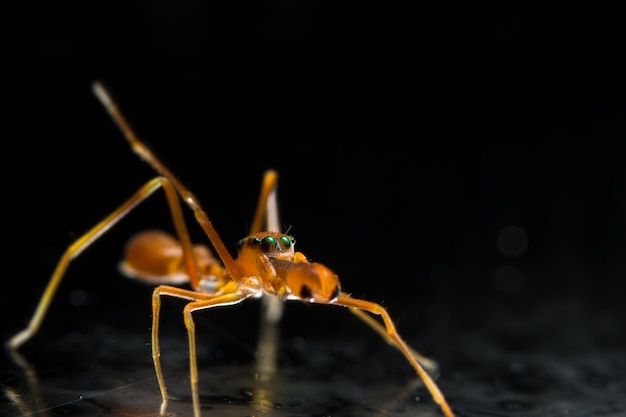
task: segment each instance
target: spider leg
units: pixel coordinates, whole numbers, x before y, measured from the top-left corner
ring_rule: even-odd
[[[217,254],[221,260],[230,277],[235,281],[239,281],[243,279],[241,272],[238,269],[234,260],[213,226],[206,213],[195,196],[156,156],[137,136],[128,123],[116,104],[102,85],[98,82],[94,82],[92,88],[94,93],[103,105],[116,124],[135,153],[163,177],[167,178],[182,200],[193,210],[196,220],[205,232]]]
[[[14,335],[8,342],[8,348],[17,349],[28,340],[34,336],[40,327],[58,287],[71,261],[77,257],[94,242],[116,224],[138,205],[160,188],[164,189],[172,216],[183,250],[188,271],[192,280],[198,281],[197,269],[191,246],[190,239],[182,215],[179,201],[174,188],[168,179],[164,177],[156,177],[145,184],[140,188],[127,200],[110,214],[69,246],[60,259],[48,283],[32,317],[27,327]]]
[[[402,353],[415,370],[426,386],[435,401],[440,407],[446,417],[455,417],[443,395],[434,381],[424,369],[413,354],[411,348],[402,340],[393,323],[387,311],[383,307],[378,304],[364,300],[354,299],[342,293],[333,304],[343,306],[353,310],[355,309],[381,316],[383,321],[389,338]]]
[[[250,296],[253,292],[238,291],[217,296],[205,293],[164,285],[154,288],[152,299],[152,354],[156,376],[162,399],[159,415],[163,416],[167,413],[168,396],[160,359],[159,325],[160,317],[161,299],[162,295],[191,300],[184,308],[184,320],[188,335],[190,370],[190,382],[192,393],[194,412],[195,417],[200,417],[199,395],[197,386],[198,376],[196,356],[195,325],[192,316],[193,311],[214,307],[230,305],[238,303]]]
[[[358,309],[350,308],[349,311],[358,317],[375,331],[389,344],[397,348],[398,346],[388,333],[386,328],[383,326],[370,315],[368,315],[365,311]],[[438,371],[438,365],[436,361],[422,355],[409,345],[406,345],[412,355],[430,375],[436,375]]]
[[[263,223],[265,226],[265,230],[278,232],[280,228],[276,196],[278,176],[277,172],[273,170],[267,170],[264,175],[260,193],[252,223],[248,235],[251,235],[260,232],[263,228]],[[264,223],[264,215],[265,217],[265,223]]]

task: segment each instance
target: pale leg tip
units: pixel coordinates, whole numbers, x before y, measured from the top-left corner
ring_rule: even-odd
[[[163,401],[160,407],[160,416],[163,417],[166,415],[167,411],[167,401]]]
[[[7,347],[12,350],[15,350],[19,348],[24,342],[30,338],[31,334],[29,331],[24,330],[14,335],[7,343]]]

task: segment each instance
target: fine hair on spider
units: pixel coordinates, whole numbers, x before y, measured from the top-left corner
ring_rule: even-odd
[[[145,183],[127,200],[68,247],[59,261],[27,326],[12,337],[7,344],[10,350],[16,350],[35,335],[40,327],[62,278],[71,261],[81,254],[85,249],[158,189],[163,189],[174,226],[176,237],[157,231],[140,232],[129,240],[120,269],[125,275],[153,284],[151,341],[153,362],[161,397],[160,416],[167,415],[168,395],[160,358],[159,326],[161,298],[165,296],[187,300],[183,310],[183,317],[188,336],[190,385],[194,417],[202,416],[198,388],[198,375],[194,313],[200,310],[236,304],[250,297],[261,297],[271,301],[265,311],[265,320],[269,323],[276,323],[281,315],[282,301],[297,300],[302,302],[342,306],[355,315],[381,336],[386,342],[399,350],[416,372],[445,416],[450,417],[454,415],[444,396],[426,369],[431,373],[436,372],[437,364],[410,347],[400,336],[386,309],[377,303],[353,298],[342,290],[337,275],[323,264],[309,261],[305,255],[295,250],[295,238],[279,231],[276,201],[277,172],[269,170],[264,173],[260,195],[248,236],[238,241],[236,258],[232,256],[220,237],[197,199],[136,135],[102,84],[96,81],[92,84],[93,92],[108,112],[134,151],[157,172],[158,176]],[[210,241],[213,251],[203,245],[192,245],[182,211],[181,200],[193,211],[196,220]],[[190,289],[177,286],[185,283]],[[380,316],[381,322],[373,317]]]

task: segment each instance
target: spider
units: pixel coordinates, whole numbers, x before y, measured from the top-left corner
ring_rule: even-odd
[[[93,92],[108,112],[134,151],[159,174],[141,187],[124,203],[67,248],[58,263],[27,327],[14,335],[8,342],[9,349],[16,350],[38,331],[58,286],[70,262],[134,208],[160,188],[164,190],[178,239],[160,232],[152,231],[141,232],[129,241],[120,269],[126,275],[156,284],[152,297],[152,318],[151,341],[153,362],[161,397],[160,416],[167,413],[168,395],[160,359],[159,327],[161,298],[165,296],[188,300],[183,310],[184,323],[188,334],[189,370],[194,417],[200,417],[201,413],[198,385],[194,312],[214,307],[237,304],[248,298],[264,296],[282,301],[291,300],[345,307],[361,319],[388,342],[399,350],[414,369],[446,417],[455,417],[444,396],[425,368],[434,371],[436,363],[416,352],[400,336],[387,311],[377,303],[353,298],[342,290],[337,275],[323,264],[309,261],[305,255],[295,250],[295,239],[291,235],[278,232],[277,215],[268,215],[265,225],[269,230],[262,230],[264,216],[269,212],[275,212],[275,193],[278,175],[274,170],[265,171],[260,195],[249,235],[237,243],[238,256],[233,258],[197,199],[146,146],[136,135],[109,94],[99,81],[92,84]],[[192,244],[183,216],[180,199],[192,210],[198,223],[206,234],[216,253],[217,257],[205,246]],[[270,321],[280,317],[280,309],[268,315]],[[175,286],[181,283],[188,283],[191,289]],[[380,316],[382,323],[371,316]]]

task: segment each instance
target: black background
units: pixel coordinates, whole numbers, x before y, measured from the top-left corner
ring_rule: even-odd
[[[610,357],[624,348],[623,307],[626,245],[626,69],[623,62],[626,11],[620,2],[596,2],[593,6],[545,1],[542,5],[450,2],[412,6],[378,2],[158,2],[48,2],[3,2],[2,67],[3,134],[0,163],[3,185],[4,267],[2,293],[3,335],[8,336],[25,324],[63,250],[155,174],[134,155],[90,90],[92,80],[102,80],[137,132],[199,198],[229,248],[247,232],[264,169],[278,169],[281,221],[298,240],[298,250],[336,270],[347,293],[386,305],[406,339],[442,364],[440,383],[459,415],[478,410],[467,388],[483,383],[500,393],[482,404],[502,404],[502,397],[515,398],[538,414],[569,399],[588,397],[563,389],[563,381],[571,377],[574,385],[592,384],[591,410],[610,413],[626,412],[623,400],[601,399],[623,385],[617,376],[625,364],[621,355],[612,363],[593,362],[578,373],[580,358]],[[163,196],[151,198],[73,263],[51,311],[54,316],[43,324],[47,334],[86,328],[96,320],[148,329],[150,291],[120,278],[115,268],[125,241],[132,233],[147,227],[172,228]],[[341,313],[317,309],[286,311],[284,338],[304,333],[331,338],[346,330]],[[551,375],[550,360],[571,365],[576,376]],[[87,293],[87,303],[69,303],[77,288]],[[195,240],[205,239],[189,217]],[[515,415],[515,408],[501,406],[500,415]],[[529,372],[514,371],[519,356]]]

